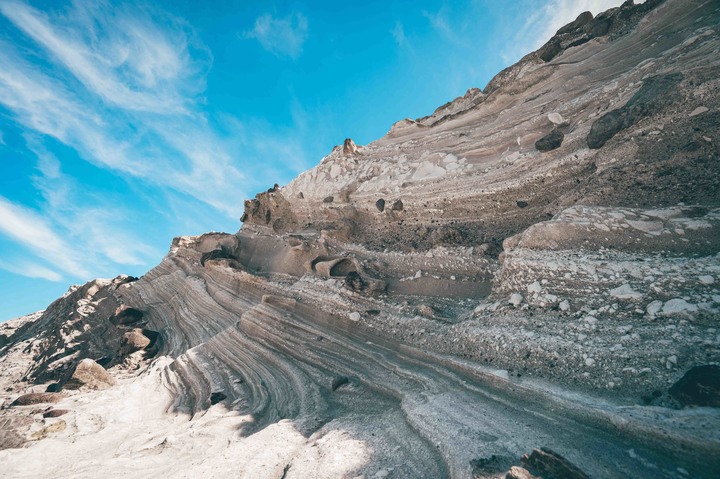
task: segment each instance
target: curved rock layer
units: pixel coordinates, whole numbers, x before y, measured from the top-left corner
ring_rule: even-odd
[[[348,139],[316,167],[282,188],[276,186],[248,201],[240,232],[176,238],[163,262],[140,279],[121,276],[76,287],[43,312],[0,325],[0,385],[6,400],[0,415],[0,459],[7,477],[70,477],[148,475],[175,477],[428,477],[717,477],[720,472],[720,414],[718,408],[720,345],[720,231],[718,97],[720,7],[713,1],[648,1],[637,7],[630,2],[596,17],[582,15],[542,47],[496,77],[483,91],[474,89],[425,118],[398,123],[385,138],[361,148]]]

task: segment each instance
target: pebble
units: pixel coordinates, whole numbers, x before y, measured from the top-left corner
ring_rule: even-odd
[[[518,293],[514,293],[510,296],[509,303],[514,306],[517,306],[522,303],[523,297],[521,294]]]
[[[528,293],[540,293],[542,289],[542,288],[541,284],[537,281],[536,281],[529,285],[528,285],[527,289]]]
[[[568,300],[563,300],[559,305],[559,309],[562,311],[568,311],[570,308],[570,304]]]
[[[423,271],[419,270],[415,273],[414,278],[417,279],[421,278],[422,274],[422,272]]]
[[[715,280],[713,276],[709,275],[703,275],[698,278],[699,282],[704,285],[709,285],[714,284]]]
[[[585,360],[585,364],[587,367],[591,367],[594,366],[595,362],[596,361],[592,358],[588,358],[586,359]]]
[[[356,322],[360,320],[361,318],[361,316],[359,312],[353,312],[348,315],[349,319]]]

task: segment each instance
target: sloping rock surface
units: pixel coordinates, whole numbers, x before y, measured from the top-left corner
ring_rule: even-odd
[[[163,262],[139,279],[122,276],[75,287],[43,312],[0,325],[0,429],[0,462],[9,477],[124,477],[132,473],[170,477],[395,477],[399,478],[532,477],[717,477],[720,473],[720,413],[713,396],[720,353],[720,74],[720,8],[715,1],[649,0],[638,6],[630,2],[595,17],[582,15],[541,48],[499,74],[483,90],[473,89],[424,118],[400,121],[380,140],[360,147],[350,140],[284,187],[275,186],[247,201],[239,233],[176,238]],[[104,389],[72,389],[77,368],[105,372]],[[55,405],[8,406],[25,395],[59,391]],[[536,143],[554,129],[562,139],[558,148],[536,149]]]

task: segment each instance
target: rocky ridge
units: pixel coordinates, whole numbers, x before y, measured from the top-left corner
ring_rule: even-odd
[[[717,32],[720,9],[713,1],[649,0],[637,6],[630,2],[595,17],[585,13],[557,33],[547,44],[499,74],[483,90],[473,89],[424,118],[398,122],[383,139],[361,147],[348,138],[315,167],[283,187],[276,185],[246,203],[240,232],[176,238],[163,262],[139,279],[121,276],[76,287],[41,313],[0,325],[0,359],[5,402],[0,420],[0,461],[12,477],[72,477],[93,475],[112,460],[117,477],[133,470],[182,477],[217,475],[221,469],[246,477],[715,477],[720,470],[720,380],[720,196],[720,41]]]

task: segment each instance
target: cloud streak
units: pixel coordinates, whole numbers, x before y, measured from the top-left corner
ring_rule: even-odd
[[[52,264],[57,268],[75,277],[84,277],[91,276],[89,272],[82,264],[81,256],[57,234],[51,229],[46,220],[33,211],[11,202],[4,197],[0,196],[0,232],[6,236],[25,246],[28,250]]]
[[[304,44],[308,37],[308,23],[307,19],[303,14],[296,12],[282,18],[276,18],[269,14],[263,15],[257,18],[252,29],[243,35],[247,38],[256,39],[264,49],[278,56],[286,56],[296,60],[302,52]]]
[[[75,4],[63,15],[52,16],[15,1],[0,2],[0,12],[58,67],[54,71],[40,68],[23,60],[17,47],[7,42],[0,44],[0,102],[14,114],[16,120],[27,128],[56,139],[78,151],[84,159],[98,166],[143,179],[191,196],[232,217],[238,216],[242,197],[246,194],[240,186],[246,179],[237,166],[237,158],[229,152],[226,140],[213,131],[195,99],[204,88],[206,73],[212,59],[182,21],[156,12],[163,24],[162,29],[148,10],[116,8],[105,2]]]

